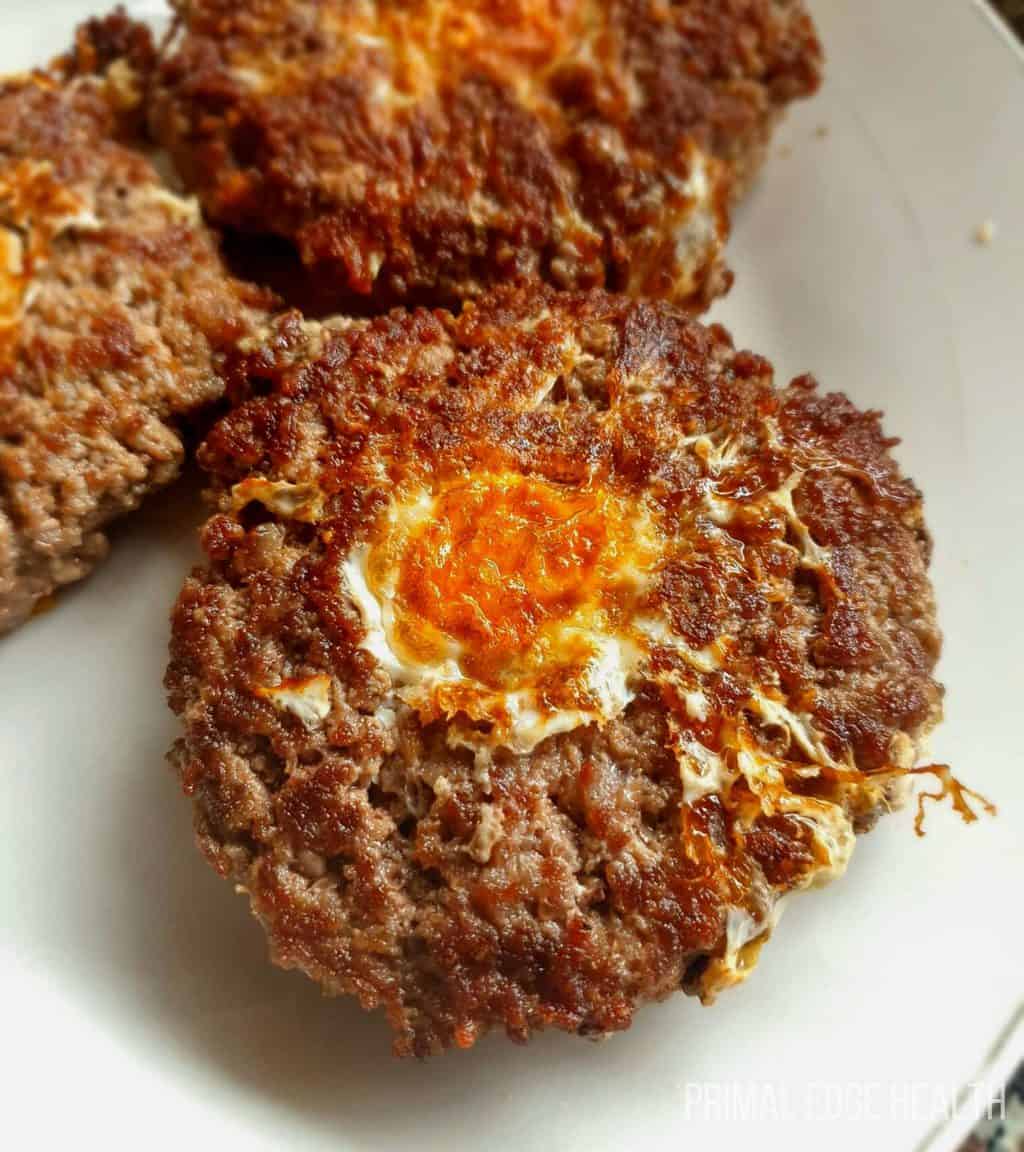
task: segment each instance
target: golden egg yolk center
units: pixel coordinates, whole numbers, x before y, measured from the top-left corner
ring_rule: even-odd
[[[620,501],[605,491],[564,487],[523,477],[489,477],[452,485],[434,498],[431,514],[411,531],[401,552],[394,598],[398,639],[421,659],[436,658],[439,645],[456,651],[464,671],[487,684],[500,685],[507,671],[533,649],[548,626],[581,615],[606,621],[620,609],[623,592],[622,561],[633,553],[633,531]]]

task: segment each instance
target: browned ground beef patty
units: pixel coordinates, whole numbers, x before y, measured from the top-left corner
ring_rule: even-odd
[[[615,296],[518,289],[487,296],[461,314],[397,311],[372,321],[303,322],[296,313],[279,318],[239,352],[232,375],[243,403],[214,427],[199,456],[212,476],[217,507],[202,533],[207,562],[189,578],[175,608],[167,690],[186,730],[172,757],[195,807],[199,843],[217,870],[247,891],[278,963],[388,1012],[398,1053],[426,1054],[501,1025],[517,1040],[549,1024],[584,1034],[627,1028],[638,1004],[683,987],[706,998],[743,976],[772,927],[780,896],[836,876],[940,714],[942,689],[931,677],[940,645],[926,570],[930,551],[917,489],[900,475],[877,417],[803,379],[776,390],[770,364],[672,308]]]
[[[263,296],[228,279],[194,205],[167,192],[149,161],[114,139],[135,121],[139,87],[132,65],[146,58],[148,34],[121,18],[85,28],[63,70],[0,81],[0,632],[24,618],[40,597],[84,575],[107,548],[102,527],[177,474],[184,453],[178,424],[220,398],[224,387],[215,365],[220,350],[249,328]],[[121,47],[130,53],[102,76]]]
[[[701,308],[729,285],[719,251],[728,229],[728,199],[750,182],[775,122],[788,103],[815,91],[820,79],[821,49],[802,0],[486,0],[381,0],[177,0],[180,34],[168,49],[157,79],[152,116],[155,129],[215,222],[246,232],[271,234],[293,243],[314,282],[340,306],[460,302],[492,284],[537,277],[559,288],[605,287]]]

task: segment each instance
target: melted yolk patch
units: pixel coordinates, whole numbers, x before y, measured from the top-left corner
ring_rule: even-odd
[[[444,491],[435,501],[432,519],[413,532],[401,556],[396,593],[399,643],[421,659],[442,657],[452,641],[460,648],[463,670],[491,687],[504,687],[510,671],[521,665],[548,627],[568,619],[577,611],[614,617],[636,584],[621,569],[637,549],[633,531],[608,493],[564,491],[544,482],[518,479],[473,480]]]
[[[401,698],[416,709],[423,721],[447,719],[451,742],[528,751],[549,735],[617,715],[632,697],[629,683],[641,654],[628,623],[661,558],[657,535],[647,513],[609,490],[571,488],[515,475],[491,475],[460,481],[394,507],[381,539],[346,562],[346,576],[367,628],[366,646],[388,670]]]

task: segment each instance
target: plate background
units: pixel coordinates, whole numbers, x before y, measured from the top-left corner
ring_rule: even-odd
[[[965,0],[810,0],[829,50],[829,81],[821,97],[790,116],[760,187],[740,212],[730,256],[738,285],[714,315],[777,364],[780,377],[810,370],[863,405],[884,408],[903,463],[924,489],[936,546],[934,570],[946,640],[947,719],[932,752],[1000,804],[1000,818],[966,829],[946,812],[933,812],[925,841],[913,837],[909,813],[889,820],[859,845],[848,876],[830,890],[794,900],[752,979],[707,1011],[683,997],[642,1013],[631,1031],[598,1046],[551,1034],[521,1050],[498,1038],[424,1064],[391,1062],[386,1026],[345,1001],[325,1002],[305,979],[267,966],[260,929],[191,848],[188,806],[161,760],[176,731],[161,698],[168,607],[194,550],[195,482],[158,499],[119,536],[111,561],[46,615],[0,643],[0,758],[6,814],[0,845],[0,991],[6,1040],[0,1060],[8,1123],[41,1143],[103,1130],[114,1148],[143,1138],[153,1148],[196,1140],[258,1149],[488,1146],[492,1149],[719,1147],[755,1139],[794,1150],[912,1149],[941,1117],[944,1099],[973,1075],[1021,999],[1024,755],[1020,749],[1024,486],[1020,479],[1024,376],[1024,65],[979,6]],[[0,68],[13,71],[62,48],[89,2],[0,0]],[[753,1091],[760,1105],[744,1118],[741,1097],[715,1099],[715,1089]],[[973,232],[988,217],[1000,225],[992,248],[974,245]],[[845,1101],[837,1118],[826,1093]]]

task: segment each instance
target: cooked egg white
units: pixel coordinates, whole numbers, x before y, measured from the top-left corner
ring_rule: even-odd
[[[330,692],[331,681],[328,675],[316,675],[305,679],[288,680],[274,686],[265,686],[257,688],[257,694],[270,702],[278,709],[296,716],[306,727],[314,728],[329,716],[331,707]]]
[[[719,213],[715,201],[719,179],[712,174],[712,161],[694,145],[689,146],[690,176],[680,187],[681,204],[677,210],[674,231],[675,239],[676,293],[683,296],[693,293],[699,286],[700,276],[717,255],[724,243]]]
[[[323,515],[324,495],[316,485],[307,483],[299,484],[286,481],[272,481],[260,476],[253,476],[233,486],[231,490],[232,505],[237,512],[251,502],[257,502],[281,517],[314,524]]]
[[[202,217],[198,200],[195,196],[183,197],[159,185],[153,185],[145,190],[145,196],[150,202],[160,205],[174,218],[179,219],[196,226],[202,225]]]
[[[667,273],[669,284],[659,283],[659,291],[667,290],[675,298],[685,298],[698,291],[708,271],[714,264],[725,243],[724,222],[718,206],[722,178],[714,160],[688,141],[686,145],[685,163],[689,174],[684,180],[666,170],[661,217],[657,225],[640,236],[639,250],[645,254],[635,261],[629,277],[629,292],[643,295],[656,276],[660,281]],[[666,246],[665,237],[671,238]]]
[[[784,896],[776,899],[768,911],[759,917],[755,917],[745,908],[729,907],[726,912],[725,948],[722,955],[711,960],[701,979],[701,997],[704,1003],[711,1003],[720,992],[745,981],[755,967],[761,949],[771,936],[783,913],[788,897]]]

